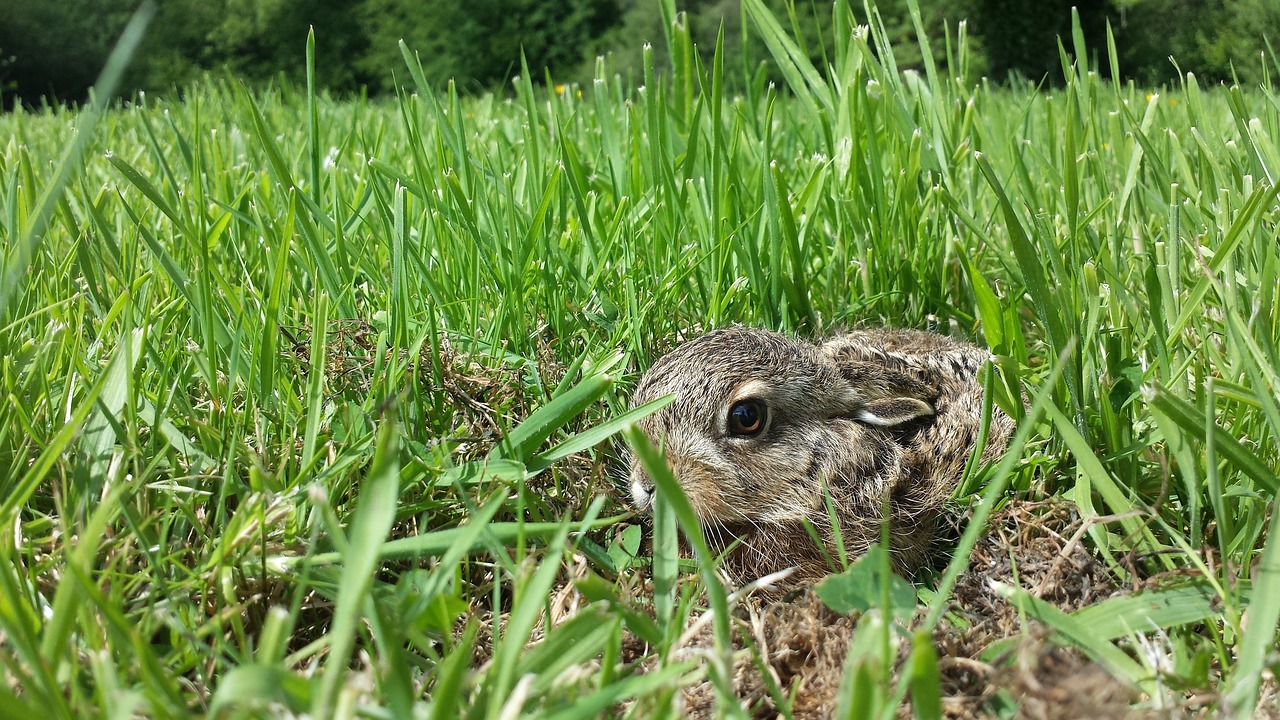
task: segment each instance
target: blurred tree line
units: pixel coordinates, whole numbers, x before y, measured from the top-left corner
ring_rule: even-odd
[[[428,80],[439,84],[453,78],[464,91],[497,88],[518,73],[521,49],[538,80],[546,67],[558,81],[588,81],[598,54],[608,56],[611,70],[640,77],[643,43],[652,42],[660,65],[665,44],[659,0],[156,0],[157,14],[130,69],[126,88],[161,92],[180,87],[207,72],[228,72],[251,83],[303,76],[303,49],[308,26],[316,29],[318,83],[334,93],[388,92],[407,75],[397,44],[402,39],[418,53]],[[1177,77],[1177,67],[1197,72],[1202,80],[1261,81],[1266,37],[1280,43],[1280,0],[919,0],[924,23],[941,60],[944,33],[955,35],[958,20],[968,19],[972,74],[1003,80],[1011,74],[1035,81],[1060,77],[1056,37],[1070,38],[1070,8],[1077,5],[1092,58],[1108,74],[1105,27],[1109,21],[1116,39],[1122,76],[1152,85]],[[0,87],[6,109],[16,102],[81,101],[138,0],[0,0]],[[680,0],[678,4],[702,52],[709,54],[723,23],[732,78],[744,78],[768,57],[763,45],[747,31],[739,0]],[[832,44],[831,0],[764,0],[785,26],[790,27],[819,66]],[[901,68],[917,65],[921,58],[905,0],[879,0],[878,7]]]

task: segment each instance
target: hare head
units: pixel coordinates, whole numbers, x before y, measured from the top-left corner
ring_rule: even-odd
[[[820,565],[823,554],[809,537],[808,523],[825,538],[833,535],[826,499],[834,505],[844,545],[860,552],[877,537],[886,505],[904,530],[919,529],[919,519],[937,494],[935,487],[913,486],[919,463],[908,451],[909,441],[931,423],[943,380],[926,368],[916,368],[870,352],[834,351],[769,331],[736,327],[714,331],[680,346],[654,364],[641,379],[632,398],[633,406],[673,393],[676,401],[640,422],[642,431],[660,448],[702,523],[705,535],[721,546],[740,540],[740,575],[760,574],[791,565]],[[642,511],[651,505],[654,488],[648,473],[633,460],[629,477],[632,503]]]

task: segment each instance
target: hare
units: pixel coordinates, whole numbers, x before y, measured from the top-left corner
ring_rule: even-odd
[[[882,520],[888,519],[894,570],[909,575],[921,568],[937,538],[943,503],[955,489],[978,437],[983,407],[979,370],[990,354],[972,345],[920,331],[894,329],[858,330],[814,344],[766,330],[730,326],[685,343],[657,361],[640,379],[632,398],[633,407],[670,393],[675,401],[639,423],[642,430],[660,448],[699,517],[707,540],[725,554],[724,567],[737,582],[745,582],[794,565],[789,582],[808,585],[834,570],[837,536],[851,559],[880,539]],[[983,459],[990,462],[1004,452],[1014,422],[997,408],[993,413]],[[655,489],[647,472],[633,458],[629,478],[632,504],[641,511],[650,507]]]

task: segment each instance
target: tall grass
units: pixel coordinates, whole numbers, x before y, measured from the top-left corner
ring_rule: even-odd
[[[1038,90],[966,80],[964,29],[918,72],[897,72],[879,26],[857,27],[848,3],[835,2],[829,72],[814,68],[758,0],[743,3],[789,83],[726,96],[721,58],[704,68],[672,6],[674,71],[631,87],[601,67],[592,87],[538,86],[526,67],[507,94],[461,98],[453,87],[428,87],[406,48],[408,84],[395,99],[334,101],[306,86],[251,90],[216,80],[188,89],[181,100],[142,98],[91,117],[59,108],[0,116],[0,227],[6,272],[0,338],[0,704],[15,718],[308,711],[319,717],[377,715],[590,717],[618,706],[639,717],[671,712],[675,688],[707,672],[672,652],[684,620],[700,601],[688,586],[665,586],[657,618],[631,580],[635,532],[610,481],[608,437],[623,427],[627,381],[679,338],[734,321],[817,335],[855,324],[896,324],[984,338],[998,356],[997,402],[1023,417],[1023,396],[1043,399],[1024,421],[1025,447],[991,477],[1027,493],[1061,493],[1093,520],[1087,539],[1121,581],[1186,573],[1213,601],[1169,600],[1183,615],[1114,604],[1109,632],[1072,634],[1083,621],[1029,606],[1065,638],[1165,703],[1179,686],[1221,692],[1221,710],[1247,718],[1273,656],[1280,596],[1277,489],[1280,245],[1277,241],[1280,108],[1273,86],[1201,88],[1190,72],[1179,86],[1149,90],[1101,77],[1082,61],[1093,49],[1066,41],[1063,87]],[[647,642],[655,659],[642,674],[622,660],[623,633]],[[912,693],[928,697],[929,643],[919,643]],[[866,713],[889,714],[905,689],[884,688]],[[63,182],[58,158],[85,145],[87,159]],[[1153,639],[1165,659],[1158,689],[1152,653],[1138,653],[1137,639]],[[566,611],[570,578],[584,604]],[[850,693],[872,681],[852,670]],[[675,565],[655,557],[655,579]]]

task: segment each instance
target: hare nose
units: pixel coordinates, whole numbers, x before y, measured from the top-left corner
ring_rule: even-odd
[[[645,474],[634,474],[630,485],[632,505],[638,511],[646,512],[650,510],[653,502],[653,484],[651,479]]]

